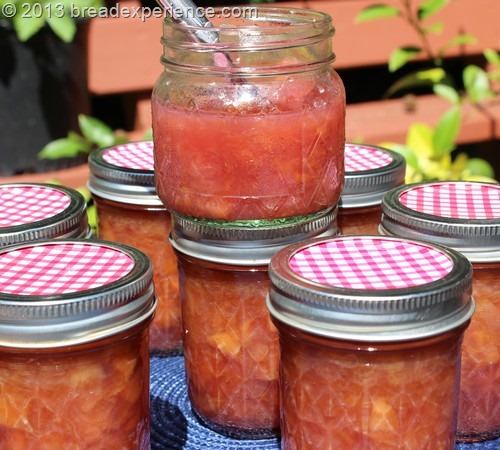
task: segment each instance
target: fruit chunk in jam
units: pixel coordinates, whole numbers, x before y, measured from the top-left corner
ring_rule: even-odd
[[[57,350],[24,351],[1,348],[0,369],[0,449],[129,449],[146,450],[150,448],[149,383],[149,360],[147,336],[147,327],[132,336],[126,336],[116,341],[117,335],[110,339],[111,343],[101,342],[88,344]]]
[[[199,266],[202,262],[197,260],[196,264],[180,255],[180,283],[183,321],[185,329],[184,347],[188,392],[194,412],[209,427],[223,434],[243,438],[254,438],[270,436],[276,433],[279,427],[278,349],[278,336],[265,305],[265,299],[269,283],[267,271],[262,268],[256,271],[245,268],[228,268],[224,270]]]
[[[168,239],[171,228],[171,216],[164,208],[145,207],[113,202],[96,197],[96,203],[98,215],[98,234],[99,238],[132,246],[146,253],[153,263],[155,292],[158,301],[154,319],[150,327],[150,349],[171,352],[179,351],[182,347],[182,328],[178,286],[177,260]]]
[[[281,394],[282,398],[282,421],[281,426],[283,450],[328,450],[347,449],[351,450],[405,448],[414,450],[441,449],[453,450],[455,443],[459,359],[462,328],[441,337],[426,340],[392,344],[369,344],[358,342],[349,343],[323,339],[299,332],[300,339],[280,333],[282,374]]]
[[[345,96],[340,79],[334,71],[314,78],[291,78],[281,86],[276,83],[260,84],[258,94],[255,86],[224,86],[224,95],[218,101],[216,93],[195,99],[188,105],[182,107],[172,101],[163,101],[153,95],[152,99],[156,181],[158,194],[168,209],[188,216],[230,221],[257,219],[271,219],[306,215],[324,210],[336,204],[340,196],[344,174],[344,136]]]

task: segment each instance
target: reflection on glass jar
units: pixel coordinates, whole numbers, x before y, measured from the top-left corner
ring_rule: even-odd
[[[314,239],[290,246],[278,252],[271,260],[269,271],[271,286],[267,305],[280,336],[281,429],[283,450],[409,448],[416,450],[435,448],[452,450],[455,444],[460,358],[462,338],[474,308],[471,292],[472,267],[464,256],[452,250],[416,241],[374,236],[342,236],[332,239]]]
[[[97,211],[97,236],[101,239],[122,243],[135,247],[146,253],[153,263],[155,289],[158,305],[153,322],[150,327],[150,347],[152,351],[170,354],[179,353],[182,348],[182,329],[178,287],[177,260],[168,239],[171,228],[171,217],[157,196],[154,183],[153,160],[153,141],[143,141],[129,143],[93,151],[89,158],[89,166],[90,170],[89,185]]]
[[[500,222],[500,186],[486,183],[458,181],[440,181],[415,184],[394,189],[385,196],[382,205],[383,214],[380,228],[383,234],[415,238],[446,245],[459,251],[469,259],[473,267],[473,295],[477,306],[469,328],[465,333],[462,358],[458,426],[458,441],[482,441],[500,437],[500,322],[498,318],[500,314]]]
[[[279,433],[278,338],[265,304],[269,283],[267,266],[273,253],[285,245],[311,236],[330,235],[336,233],[335,210],[287,227],[221,228],[202,221],[191,221],[173,214],[172,244],[176,251],[179,263],[180,289],[184,330],[184,353],[189,397],[194,411],[203,424],[220,433],[242,439],[255,439],[269,437]]]
[[[152,267],[147,256],[133,248],[105,242],[78,240],[43,241],[6,247],[0,251],[0,311],[2,318],[0,325],[0,391],[2,402],[0,418],[0,447],[7,449],[44,448],[125,448],[145,450],[150,448],[148,327],[156,304],[152,282]]]
[[[337,205],[343,182],[343,152],[345,136],[345,91],[341,80],[331,64],[334,59],[331,42],[334,31],[330,16],[310,10],[282,8],[255,8],[258,17],[239,18],[215,16],[213,30],[219,41],[212,44],[193,42],[192,34],[196,29],[180,26],[166,18],[164,25],[162,62],[165,69],[157,81],[152,96],[153,130],[158,194],[170,211],[193,217],[227,221],[285,218],[313,214]]]

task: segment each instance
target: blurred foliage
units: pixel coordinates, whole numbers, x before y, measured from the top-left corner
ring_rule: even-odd
[[[113,131],[109,126],[99,119],[82,114],[78,116],[78,121],[81,134],[70,131],[67,136],[50,142],[39,152],[38,157],[41,159],[55,159],[69,157],[75,157],[82,153],[87,154],[96,149],[101,148],[108,147],[122,143],[128,142],[128,137],[124,132],[118,131]],[[87,212],[89,223],[92,229],[95,234],[97,227],[97,216],[95,204],[93,202],[90,192],[87,187],[80,187],[76,189],[87,199]]]
[[[57,2],[50,0],[0,0],[0,22],[8,22],[12,24],[17,36],[20,41],[26,41],[36,34],[46,25],[64,42],[71,42],[76,34],[76,22],[81,19],[85,19],[89,15],[90,11],[97,11],[101,8],[105,8],[105,0],[57,0]]]
[[[485,49],[483,53],[485,60],[491,66],[488,71],[476,65],[471,64],[463,68],[461,80],[454,80],[452,75],[444,68],[444,58],[449,50],[455,47],[477,42],[476,38],[468,34],[461,34],[453,37],[436,50],[431,46],[430,35],[442,33],[445,27],[444,22],[435,20],[435,15],[449,4],[453,0],[427,0],[417,5],[414,0],[398,0],[398,6],[391,4],[377,4],[368,6],[358,13],[355,19],[356,24],[374,20],[386,20],[403,19],[415,32],[419,42],[400,46],[393,51],[388,62],[388,71],[395,72],[417,57],[423,57],[429,62],[430,67],[407,74],[399,79],[385,92],[384,99],[404,92],[408,92],[426,86],[450,103],[450,107],[443,115],[435,126],[416,122],[409,127],[405,143],[384,142],[379,145],[398,151],[407,159],[407,182],[415,182],[440,179],[496,181],[492,167],[487,161],[477,158],[469,158],[467,154],[454,152],[457,147],[457,139],[462,123],[462,106],[467,102],[479,105],[498,96],[499,92],[494,90],[493,85],[500,80],[500,55],[494,49]],[[460,90],[457,86],[464,86]]]
[[[82,114],[78,115],[78,122],[81,134],[71,131],[68,133],[67,137],[61,138],[50,142],[39,152],[38,157],[41,159],[56,159],[66,157],[75,157],[82,153],[88,154],[93,150],[127,142],[128,138],[124,132],[112,130],[108,125],[99,119]]]

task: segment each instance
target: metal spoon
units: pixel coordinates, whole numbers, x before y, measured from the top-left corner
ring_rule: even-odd
[[[202,8],[198,7],[192,0],[157,0],[158,3],[168,11],[176,22],[199,28],[204,28],[207,30],[197,30],[192,33],[192,37],[196,42],[200,42],[213,44],[219,42],[219,33],[214,30],[210,30],[213,26],[211,22],[203,15]],[[228,66],[233,67],[235,66],[229,54],[225,52],[217,52],[217,54],[223,55],[224,61],[219,58],[215,57],[215,63],[220,66]]]

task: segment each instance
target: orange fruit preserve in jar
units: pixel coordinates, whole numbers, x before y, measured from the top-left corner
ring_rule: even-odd
[[[438,242],[453,248],[466,256],[473,265],[473,294],[476,304],[476,311],[464,338],[462,359],[458,424],[458,441],[485,441],[500,437],[500,322],[498,318],[500,314],[500,207],[500,186],[487,183],[459,181],[421,183],[395,189],[387,194],[382,203],[383,214],[380,230],[385,234],[420,238],[430,242]]]
[[[384,195],[388,190],[404,183],[406,166],[405,160],[400,154],[380,147],[362,144],[346,143],[345,148],[345,176],[344,187],[339,204],[338,215],[338,223],[341,234],[347,235],[360,234],[378,234],[378,229],[381,217],[381,202]]]
[[[10,183],[8,184],[0,184],[0,246],[44,239],[75,238],[87,238],[91,236],[92,231],[88,223],[86,200],[80,192],[71,188],[44,183]]]
[[[256,14],[237,18],[215,15],[212,31],[217,37],[217,43],[192,42],[192,30],[165,19],[163,40],[164,50],[162,60],[165,70],[156,83],[152,97],[153,134],[155,143],[155,165],[158,194],[168,209],[187,216],[226,221],[287,218],[312,214],[331,208],[338,202],[343,182],[343,151],[345,136],[345,91],[341,80],[330,64],[334,59],[330,42],[334,31],[330,16],[316,11],[285,8],[254,8],[245,9]]]
[[[279,433],[278,336],[265,305],[265,298],[269,288],[267,268],[271,255],[284,245],[310,236],[329,235],[335,232],[334,210],[313,220],[303,221],[292,226],[259,228],[223,228],[199,221],[190,221],[173,214],[174,226],[172,241],[179,261],[180,289],[184,330],[184,353],[188,393],[194,413],[203,424],[221,434],[242,439],[257,439],[271,437]]]
[[[463,255],[450,249],[417,241],[375,236],[343,236],[329,239],[314,239],[289,246],[273,256],[269,268],[271,284],[267,305],[280,336],[280,381],[282,450],[288,450],[408,448],[414,450],[453,449],[455,444],[460,358],[462,337],[474,308],[471,292],[472,267]]]
[[[151,351],[173,354],[182,350],[182,329],[178,287],[177,260],[168,239],[171,228],[171,217],[156,194],[153,167],[153,141],[141,141],[128,143],[94,151],[89,158],[90,175],[88,184],[97,209],[97,236],[101,239],[122,243],[135,247],[146,253],[153,263],[155,290],[158,303],[154,319],[150,327],[150,347]]]
[[[86,240],[60,240],[10,246],[0,250],[0,382],[1,411],[0,416],[0,447],[5,449],[120,448],[147,450],[150,445],[148,326],[155,308],[151,263],[144,254],[132,248]]]

